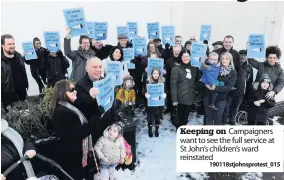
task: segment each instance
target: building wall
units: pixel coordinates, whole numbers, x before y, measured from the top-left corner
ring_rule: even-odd
[[[10,33],[15,37],[17,50],[22,53],[21,43],[27,41],[32,41],[33,37],[38,37],[43,40],[43,31],[60,31],[62,40],[65,35],[65,30],[66,26],[62,10],[66,8],[84,7],[86,18],[89,21],[109,21],[108,38],[104,43],[113,45],[117,43],[116,36],[116,25],[126,25],[126,21],[134,21],[138,22],[139,32],[139,36],[147,36],[146,23],[159,21],[161,25],[168,25],[172,24],[176,26],[176,35],[182,35],[184,43],[191,35],[195,35],[199,40],[199,33],[201,24],[212,24],[212,31],[210,44],[215,41],[222,40],[225,35],[230,34],[235,37],[235,44],[234,46],[237,50],[245,48],[249,33],[265,33],[266,45],[273,44],[271,45],[281,44],[284,40],[282,29],[284,13],[284,2],[249,2],[245,3],[231,2],[191,2],[187,1],[183,2],[171,2],[167,1],[161,2],[122,2],[102,2],[98,1],[92,2],[11,2],[6,1],[2,3],[2,19],[1,34]],[[28,71],[30,86],[29,94],[38,94],[38,87]],[[72,40],[72,49],[78,49],[78,37]],[[283,42],[281,48],[284,52]],[[69,72],[72,72],[70,67]]]

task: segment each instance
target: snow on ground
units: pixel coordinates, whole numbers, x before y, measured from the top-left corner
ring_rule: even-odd
[[[137,123],[137,135],[136,142],[138,143],[137,147],[137,160],[139,163],[134,171],[127,170],[120,170],[116,172],[117,180],[175,180],[173,179],[182,180],[202,180],[211,179],[207,173],[176,173],[176,152],[175,148],[176,144],[176,128],[171,124],[169,115],[165,115],[159,130],[160,134],[160,137],[149,138],[146,117],[140,109],[135,111],[136,116],[134,119]],[[238,179],[243,180],[263,180],[263,175],[261,172],[255,173],[248,172],[250,173],[240,173]],[[189,125],[203,125],[203,117],[190,112],[189,121]],[[276,124],[281,125],[277,121],[279,117],[274,117],[273,120]],[[220,179],[222,178],[214,177],[214,179]],[[231,178],[226,180],[236,180]]]

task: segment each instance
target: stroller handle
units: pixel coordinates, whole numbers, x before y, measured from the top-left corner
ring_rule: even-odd
[[[24,156],[18,161],[10,166],[3,174],[5,177],[9,174],[22,163],[28,159],[30,158],[26,155]]]

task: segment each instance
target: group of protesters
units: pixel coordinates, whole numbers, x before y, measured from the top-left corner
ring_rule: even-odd
[[[85,35],[80,36],[78,50],[71,50],[71,30],[67,29],[64,41],[64,51],[50,52],[42,46],[40,38],[34,38],[33,43],[38,59],[28,60],[15,50],[15,42],[12,35],[6,34],[1,36],[2,55],[1,60],[1,102],[7,112],[11,107],[20,105],[26,101],[27,91],[29,87],[25,64],[30,66],[31,73],[39,88],[39,94],[44,93],[45,88],[53,88],[53,92],[49,116],[54,124],[54,130],[61,141],[58,153],[62,159],[61,165],[75,179],[89,179],[86,175],[87,159],[91,148],[94,156],[98,157],[102,179],[114,178],[114,169],[116,164],[124,163],[125,151],[122,143],[123,126],[119,123],[122,118],[132,119],[135,114],[134,108],[144,108],[147,115],[149,137],[159,137],[159,128],[164,114],[177,112],[177,120],[175,124],[177,128],[188,123],[189,112],[193,110],[197,95],[196,87],[201,84],[202,88],[197,92],[202,94],[204,113],[204,125],[223,125],[228,124],[235,125],[237,112],[243,100],[247,98],[250,108],[248,115],[248,125],[264,125],[268,122],[269,108],[276,106],[275,97],[284,87],[284,74],[279,62],[281,51],[278,46],[270,46],[266,48],[265,61],[260,61],[247,57],[247,48],[238,51],[233,48],[235,39],[229,35],[224,37],[223,41],[218,41],[212,44],[214,48],[211,52],[208,45],[206,56],[201,58],[201,68],[191,66],[191,44],[198,41],[195,36],[191,36],[189,40],[182,44],[183,40],[181,36],[175,36],[175,45],[171,46],[167,43],[163,46],[160,38],[152,39],[148,43],[146,56],[140,55],[129,61],[135,65],[135,69],[128,69],[123,56],[123,48],[133,48],[132,42],[125,35],[118,35],[118,45],[104,45],[100,40],[92,39]],[[110,61],[121,62],[123,69],[123,83],[119,86],[114,88],[116,100],[112,107],[106,112],[98,103],[96,99],[100,92],[97,88],[93,87],[93,82],[102,80],[107,74],[107,66]],[[166,108],[164,112],[164,106],[156,107],[147,106],[150,95],[147,91],[146,84],[154,84],[164,82],[165,92],[162,97],[166,102]],[[148,58],[159,58],[164,60],[164,69],[162,73],[159,68],[153,68],[151,76],[147,77]],[[72,71],[69,79],[67,70],[70,66],[68,58],[72,64]],[[254,81],[253,67],[258,70]],[[155,125],[155,133],[152,132],[152,125]],[[208,44],[208,40],[201,43]]]

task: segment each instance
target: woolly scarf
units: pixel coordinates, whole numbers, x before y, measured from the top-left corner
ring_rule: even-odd
[[[90,49],[87,51],[83,50],[80,46],[78,49],[81,53],[84,58],[89,59],[93,56],[95,55],[91,49]]]
[[[24,157],[23,156],[24,141],[23,140],[21,136],[18,132],[13,129],[9,127],[7,121],[2,119],[1,122],[1,134],[5,136],[7,138],[13,143],[17,150],[19,154],[20,158]],[[24,161],[23,164],[27,174],[28,178],[33,177],[35,177],[35,173],[34,172],[30,161]]]
[[[223,76],[227,76],[229,73],[230,75],[230,73],[232,70],[232,66],[230,65],[227,67],[221,66],[220,71],[220,75]]]
[[[84,168],[87,164],[87,161],[88,153],[90,150],[93,154],[94,156],[94,151],[92,141],[92,137],[90,134],[89,136],[82,140],[82,146],[83,154],[82,161],[82,165]],[[74,106],[67,102],[60,101],[57,103],[67,108],[78,115],[82,125],[88,122],[85,116]]]

